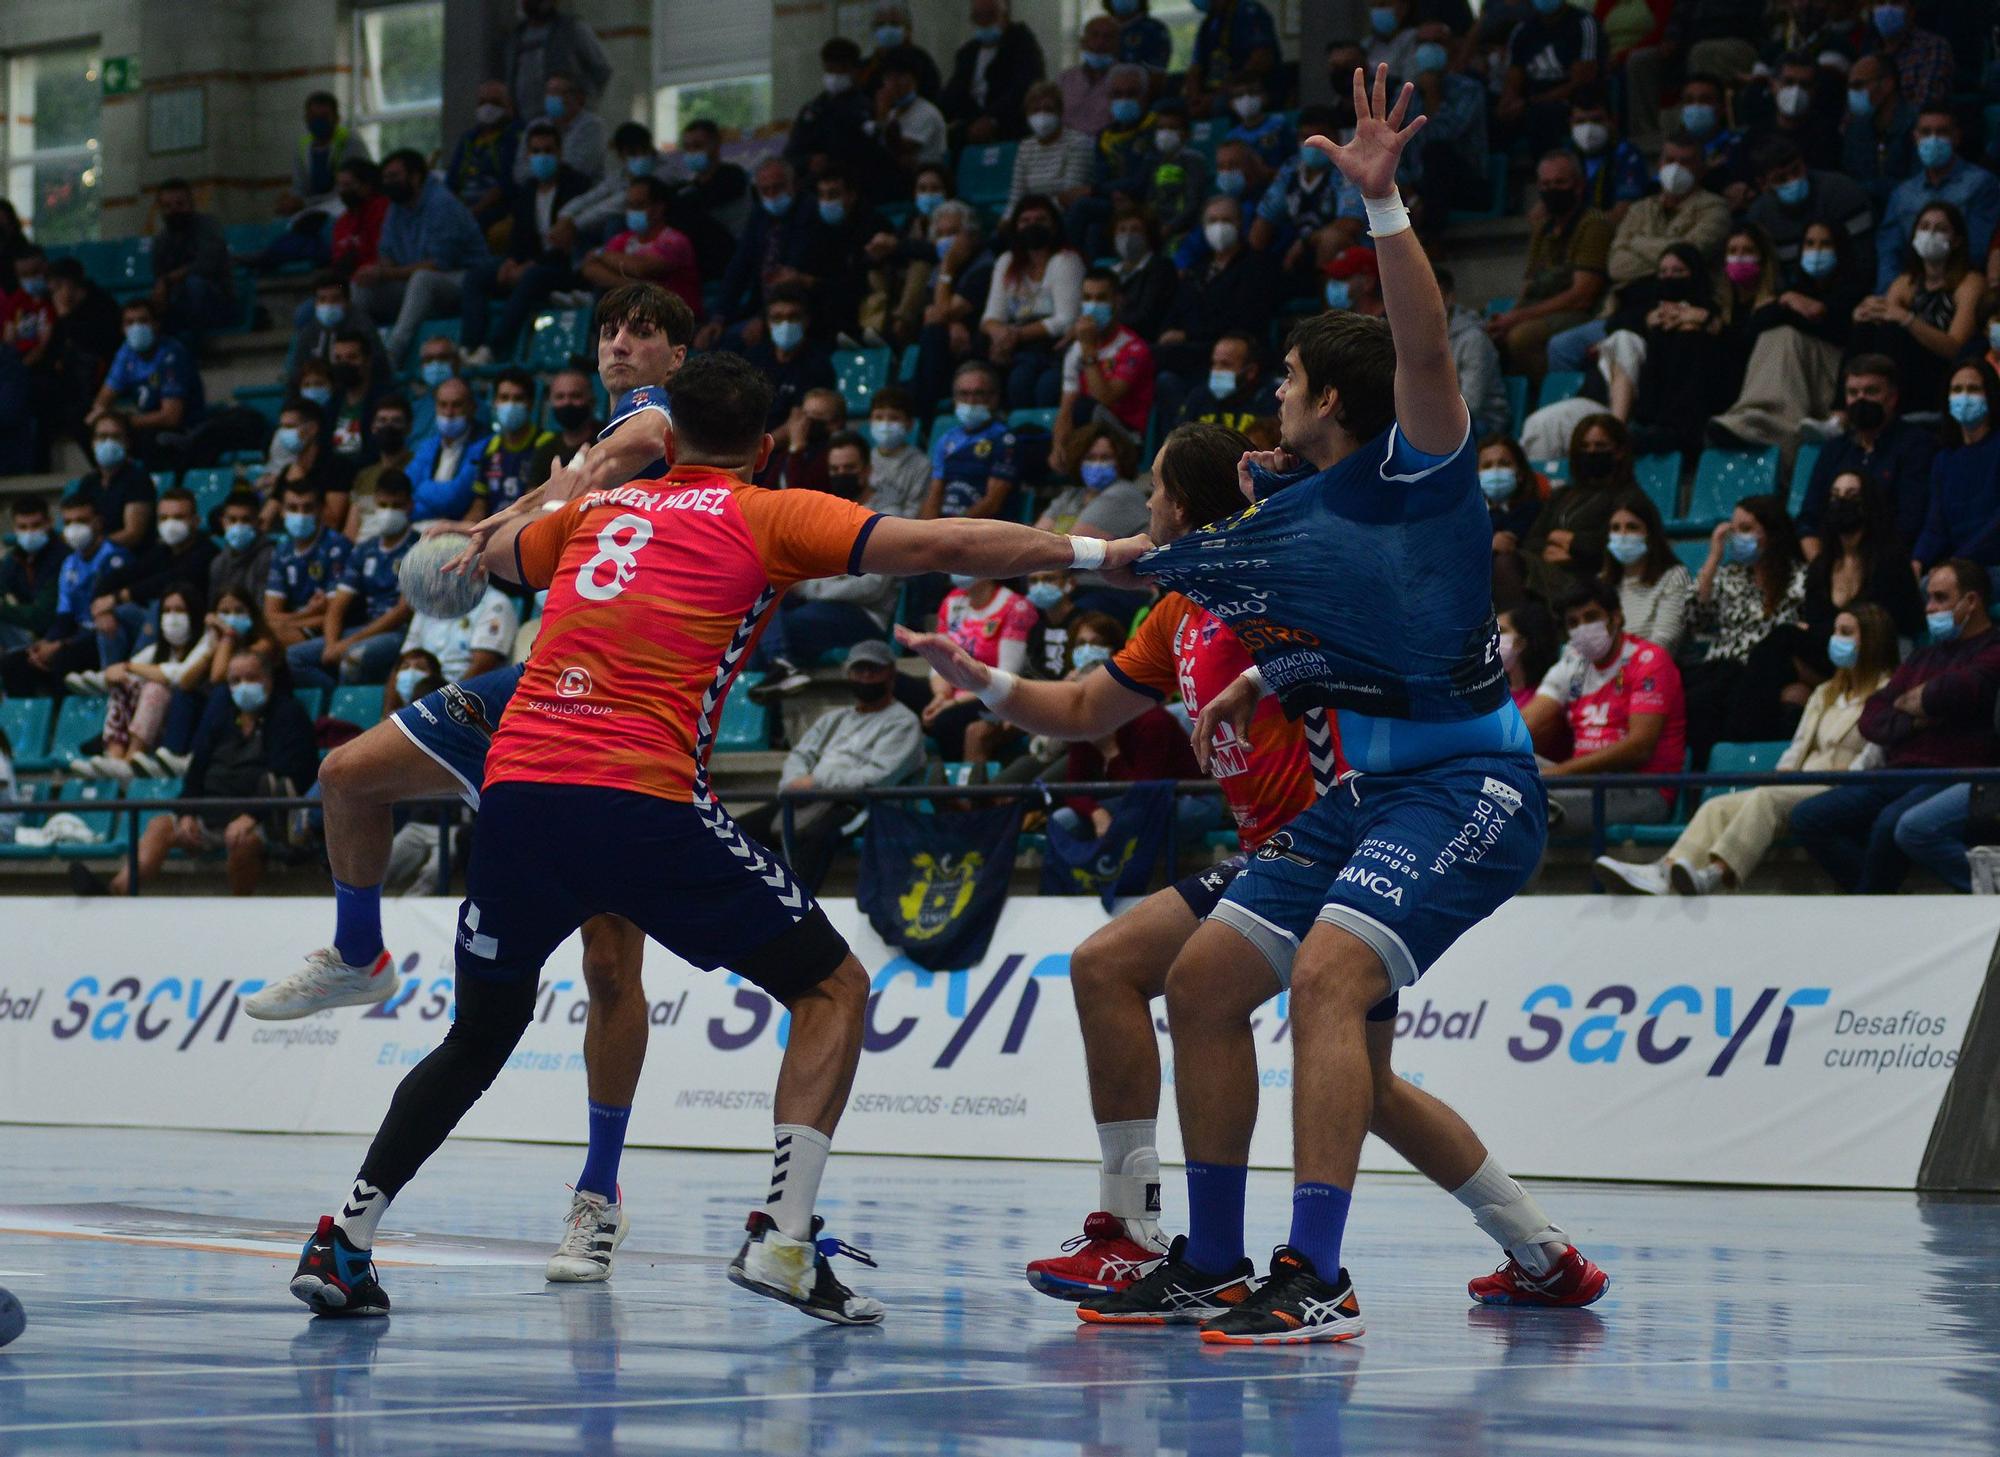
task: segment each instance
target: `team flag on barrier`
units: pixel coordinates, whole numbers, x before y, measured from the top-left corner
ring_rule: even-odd
[[[1097,895],[1107,911],[1117,897],[1143,894],[1167,837],[1169,817],[1174,813],[1174,791],[1167,785],[1138,785],[1120,796],[1113,805],[1111,819],[1103,835],[1094,838],[1070,835],[1061,829],[1052,816],[1047,829],[1048,849],[1044,862],[1041,886],[1043,895]]]
[[[978,964],[983,959],[1008,890],[1022,818],[1020,805],[974,813],[917,813],[885,802],[874,805],[865,834],[857,896],[859,906],[882,941],[902,949],[913,961],[930,970],[955,970]]]

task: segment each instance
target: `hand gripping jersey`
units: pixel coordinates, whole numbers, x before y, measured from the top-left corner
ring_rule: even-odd
[[[1300,721],[1288,719],[1275,697],[1259,704],[1247,739],[1238,738],[1227,723],[1219,731],[1211,766],[1234,816],[1245,850],[1253,850],[1340,778],[1345,769],[1333,725],[1323,710],[1309,709]],[[1251,658],[1219,620],[1180,594],[1168,594],[1152,610],[1128,643],[1108,664],[1108,671],[1123,685],[1157,700],[1178,694],[1192,716],[1251,665]]]
[[[1425,456],[1400,441],[1394,426],[1330,468],[1292,481],[1238,514],[1148,552],[1133,570],[1184,594],[1229,625],[1291,716],[1315,707],[1337,710],[1343,750],[1356,768],[1370,773],[1406,770],[1467,753],[1526,752],[1529,736],[1508,692],[1491,604],[1490,515],[1479,491],[1470,436],[1448,457]]]
[[[727,693],[783,591],[798,581],[855,572],[876,514],[824,492],[769,492],[703,466],[685,466],[653,479],[588,493],[522,530],[515,541],[521,582],[550,592],[533,652],[487,756],[486,784],[520,781],[613,787],[678,801],[707,800],[706,763]]]

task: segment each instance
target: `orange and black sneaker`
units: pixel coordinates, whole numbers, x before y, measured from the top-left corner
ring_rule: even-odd
[[[1249,1345],[1282,1345],[1350,1340],[1363,1334],[1358,1298],[1345,1268],[1331,1284],[1319,1277],[1307,1255],[1287,1245],[1273,1251],[1270,1276],[1246,1301],[1202,1324],[1201,1339],[1206,1344]]]
[[[1587,1306],[1601,1298],[1609,1288],[1609,1276],[1573,1246],[1569,1246],[1544,1276],[1531,1276],[1512,1256],[1492,1274],[1469,1281],[1468,1294],[1481,1305],[1571,1308]]]
[[[1165,1259],[1124,1289],[1085,1300],[1078,1307],[1079,1319],[1091,1324],[1156,1326],[1199,1323],[1238,1307],[1251,1297],[1253,1268],[1248,1258],[1240,1261],[1234,1270],[1220,1274],[1203,1271],[1185,1261],[1186,1235],[1174,1238]]]

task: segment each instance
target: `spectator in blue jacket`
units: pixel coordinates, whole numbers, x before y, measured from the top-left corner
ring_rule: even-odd
[[[1968,255],[1974,261],[1984,260],[2000,220],[2000,178],[1961,155],[1962,139],[1956,116],[1942,104],[1922,107],[1917,116],[1914,142],[1921,170],[1896,186],[1891,193],[1876,233],[1877,291],[1885,293],[1899,272],[1916,219],[1928,205],[1939,201],[1955,205],[1966,218]]]
[[[1172,37],[1165,24],[1149,14],[1149,0],[1102,0],[1104,11],[1119,21],[1118,59],[1122,63],[1142,65],[1157,76],[1163,76],[1171,66]]]
[[[722,281],[721,297],[712,316],[696,335],[696,349],[712,349],[727,331],[749,345],[762,340],[766,290],[788,283],[810,285],[808,272],[813,234],[811,224],[818,216],[812,199],[800,204],[795,169],[781,158],[770,158],[758,167],[753,179],[756,204]]]
[[[0,657],[0,689],[12,696],[45,695],[55,690],[69,674],[99,667],[98,640],[92,624],[91,606],[99,576],[126,564],[126,552],[105,538],[96,504],[88,499],[71,499],[61,504],[63,542],[68,550],[58,569],[55,615],[38,641]]]
[[[308,687],[329,687],[339,683],[382,683],[397,660],[411,612],[402,597],[398,573],[401,562],[417,539],[410,525],[411,492],[409,478],[400,471],[384,471],[375,484],[376,517],[382,530],[354,548],[327,599],[321,636],[296,643],[286,652],[295,684]]]
[[[479,434],[473,429],[475,409],[470,387],[462,378],[450,377],[437,387],[433,395],[434,415],[432,430],[417,441],[406,471],[413,486],[412,520],[419,522],[435,519],[463,519],[471,505],[479,464]]]
[[[1929,511],[1913,551],[1913,566],[1924,571],[1951,558],[1966,558],[2000,574],[2000,430],[2000,378],[1985,359],[1959,363],[1950,376],[1947,403],[1951,424],[1946,427],[1948,437],[1955,433],[1957,443],[1938,452],[1931,469]]]
[[[485,237],[471,211],[440,182],[428,179],[424,157],[412,148],[394,152],[381,164],[382,190],[390,204],[382,229],[376,262],[357,269],[352,279],[354,299],[358,308],[379,322],[394,321],[386,340],[391,359],[402,360],[424,320],[449,316],[458,312],[465,270],[489,256]]]
[[[133,454],[146,464],[157,464],[161,453],[161,436],[191,430],[204,413],[203,383],[193,358],[179,340],[163,336],[156,307],[147,296],[127,300],[122,309],[124,339],[111,364],[85,422],[88,427],[115,408],[124,409],[132,436]]]
[[[1192,61],[1183,79],[1184,93],[1193,114],[1205,115],[1215,111],[1226,80],[1243,73],[1266,79],[1273,78],[1280,61],[1276,24],[1269,9],[1258,0],[1207,0],[1196,7],[1206,13],[1195,38]]]

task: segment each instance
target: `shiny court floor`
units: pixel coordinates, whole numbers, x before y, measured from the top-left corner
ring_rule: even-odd
[[[1966,1452],[2000,1451],[2000,1203],[1887,1195],[1547,1185],[1551,1214],[1614,1273],[1612,1294],[1591,1312],[1500,1312],[1469,1308],[1463,1283],[1492,1257],[1460,1207],[1416,1179],[1368,1178],[1357,1198],[1349,1248],[1369,1328],[1357,1343],[1286,1351],[1211,1351],[1184,1334],[1092,1332],[1019,1279],[1023,1260],[1055,1249],[1090,1203],[1095,1173],[1075,1166],[836,1158],[822,1205],[837,1233],[877,1254],[882,1270],[846,1269],[891,1309],[881,1330],[834,1331],[729,1287],[720,1270],[765,1170],[761,1157],[634,1152],[624,1170],[634,1229],[609,1286],[556,1288],[540,1278],[579,1158],[573,1149],[468,1142],[449,1146],[391,1213],[379,1254],[396,1311],[387,1321],[312,1322],[284,1290],[301,1232],[349,1178],[360,1141],[0,1127],[0,1279],[28,1308],[29,1331],[0,1354],[0,1453],[1006,1453],[1478,1453]],[[1253,1176],[1253,1242],[1281,1237],[1285,1180]]]

